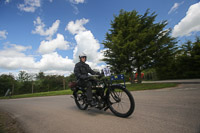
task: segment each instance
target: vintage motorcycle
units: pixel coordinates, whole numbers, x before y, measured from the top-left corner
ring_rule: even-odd
[[[97,104],[97,105],[93,107],[98,108],[96,109],[107,111],[105,110],[110,109],[112,113],[114,113],[116,116],[125,118],[129,116],[134,112],[135,104],[134,99],[131,93],[127,90],[125,85],[119,84],[112,84],[112,83],[108,78],[97,75],[92,75],[86,80],[90,80],[91,81],[93,86],[92,87],[93,99]],[[76,82],[71,82],[69,86],[73,92],[73,97],[77,106],[80,110],[85,110],[90,106],[87,101],[87,99],[86,88],[79,87]]]

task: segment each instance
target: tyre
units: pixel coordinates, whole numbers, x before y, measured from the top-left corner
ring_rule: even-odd
[[[88,107],[88,105],[86,101],[87,101],[87,98],[84,91],[82,90],[76,90],[73,95],[74,95],[75,102],[77,106],[80,110],[86,110]]]
[[[109,100],[108,98],[109,107],[112,113],[113,113],[117,116],[122,117],[124,118],[129,116],[134,112],[135,104],[134,99],[131,93],[125,88],[121,86],[112,86],[109,92]]]

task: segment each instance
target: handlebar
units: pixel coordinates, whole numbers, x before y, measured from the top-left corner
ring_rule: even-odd
[[[90,77],[99,77],[101,75],[90,75]]]

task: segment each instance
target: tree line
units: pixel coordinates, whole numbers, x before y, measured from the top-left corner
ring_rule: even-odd
[[[24,71],[20,71],[17,77],[16,78],[11,74],[4,74],[0,75],[0,96],[4,96],[9,88],[11,90],[9,91],[13,94],[11,95],[23,94],[41,92],[53,91],[69,89],[68,86],[67,86],[70,81],[74,81],[75,79],[74,73],[66,77],[59,75],[46,75],[42,72],[40,72],[37,74],[30,74]]]

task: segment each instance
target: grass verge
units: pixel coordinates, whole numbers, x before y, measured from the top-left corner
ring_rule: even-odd
[[[146,90],[160,89],[165,88],[176,87],[177,85],[177,83],[145,83],[141,84],[127,84],[126,87],[127,87],[129,91],[133,91]]]
[[[56,91],[44,92],[29,94],[15,95],[14,95],[10,97],[0,97],[0,99],[12,99],[21,98],[36,97],[49,96],[64,95],[68,95],[72,94],[72,91],[70,90],[59,90],[61,91]]]
[[[133,91],[146,90],[159,89],[173,87],[177,86],[177,84],[175,83],[146,83],[144,84],[127,84],[126,86],[129,91]],[[72,91],[70,90],[60,90],[62,91],[57,91],[43,92],[30,94],[16,95],[15,95],[11,97],[0,97],[0,99],[10,99],[23,98],[34,97],[49,96],[64,95],[71,95],[72,93]]]

